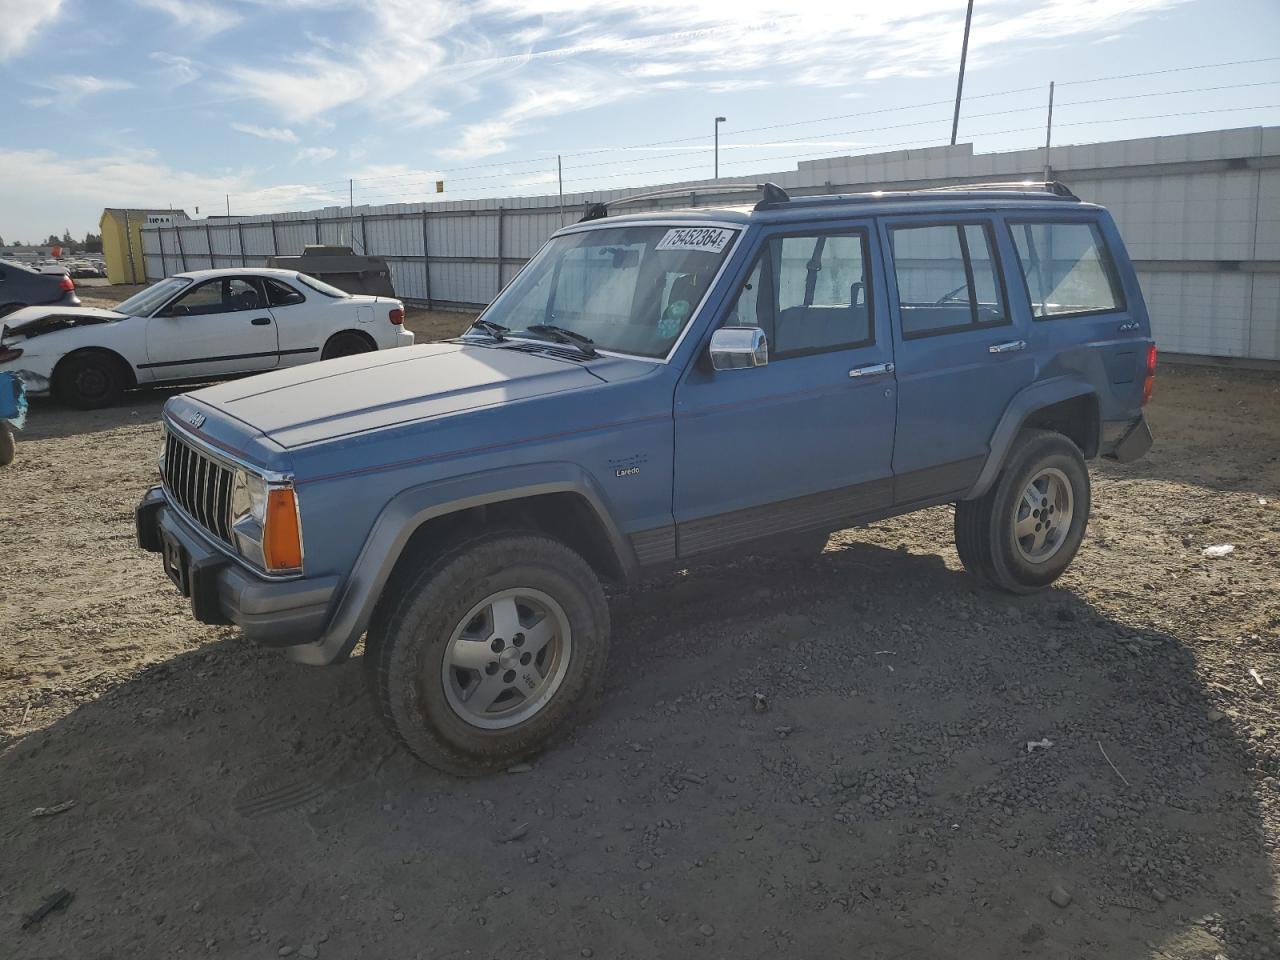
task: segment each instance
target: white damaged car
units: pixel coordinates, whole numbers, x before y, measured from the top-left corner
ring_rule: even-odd
[[[18,373],[31,395],[51,394],[67,404],[84,409],[107,406],[131,387],[216,380],[347,355],[414,344],[414,335],[403,328],[404,308],[399,299],[352,295],[308,275],[289,270],[242,268],[186,272],[164,279],[110,309],[79,307],[28,307],[6,315],[0,323],[0,372]]]

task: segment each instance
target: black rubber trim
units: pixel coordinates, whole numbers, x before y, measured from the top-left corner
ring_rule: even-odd
[[[285,356],[320,352],[320,348],[313,347],[278,351],[272,351],[234,355],[195,358],[175,361],[157,362],[136,365],[140,369],[149,369],[161,367],[168,367],[217,362],[274,357],[278,358]]]

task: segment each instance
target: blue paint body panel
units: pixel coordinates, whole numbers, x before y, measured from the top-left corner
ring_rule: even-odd
[[[344,657],[366,626],[373,604],[413,525],[454,509],[547,492],[579,494],[600,518],[622,571],[632,573],[645,562],[673,561],[760,535],[836,526],[933,502],[979,495],[989,486],[1021,424],[1045,406],[1083,396],[1096,403],[1099,431],[1139,419],[1151,328],[1138,282],[1111,217],[1099,207],[1072,201],[987,195],[803,201],[760,209],[739,208],[613,217],[568,228],[561,235],[622,224],[706,223],[732,226],[736,244],[665,360],[602,354],[587,358],[568,348],[471,339],[340,358],[214,386],[169,400],[164,415],[229,462],[293,478],[306,550],[303,576],[337,584],[325,630],[297,638],[297,659],[322,663]],[[708,359],[711,334],[724,324],[753,265],[775,236],[853,231],[866,239],[863,291],[872,341],[790,355],[761,367],[715,371]],[[906,335],[891,231],[921,224],[976,225],[990,238],[1004,314],[1000,321],[936,335]],[[1115,310],[1053,319],[1036,319],[1010,228],[1026,220],[1092,223],[1106,242],[1123,302]]]

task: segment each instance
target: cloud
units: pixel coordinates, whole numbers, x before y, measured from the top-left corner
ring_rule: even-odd
[[[234,122],[229,125],[234,130],[266,140],[284,143],[297,143],[300,139],[291,129],[285,128],[263,127],[246,123]]]
[[[43,81],[32,84],[42,89],[51,91],[46,95],[26,99],[27,104],[34,107],[54,106],[63,109],[68,109],[77,105],[85,98],[107,92],[132,89],[135,85],[127,80],[111,78],[105,79],[90,75],[68,75],[59,77],[56,81]]]
[[[326,161],[336,156],[338,152],[337,150],[329,147],[306,147],[299,150],[295,157],[295,162],[302,161],[317,163]]]
[[[185,56],[159,51],[149,54],[149,59],[163,65],[162,72],[169,83],[173,86],[180,86],[194,81],[201,76],[201,71],[195,61]]]
[[[75,234],[97,226],[97,218],[103,207],[163,207],[171,204],[192,214],[197,204],[206,212],[220,212],[226,195],[231,194],[233,209],[248,212],[276,203],[275,209],[338,203],[337,195],[310,186],[296,185],[260,190],[247,170],[208,175],[176,169],[160,161],[152,150],[117,150],[107,154],[70,158],[48,149],[8,150],[0,148],[0,167],[7,175],[0,179],[0,210],[4,210],[8,233],[24,236],[46,235],[69,224]]]
[[[238,25],[242,20],[242,16],[234,11],[205,0],[135,0],[140,6],[167,14],[176,21],[178,25],[203,37],[210,37]]]
[[[235,62],[228,67],[225,87],[233,93],[262,102],[285,117],[307,119],[358,101],[380,103],[402,95],[443,65],[447,54],[441,39],[467,17],[462,6],[449,0],[354,0],[342,6],[343,13],[355,26],[350,40],[312,42],[308,50],[280,60],[270,67]],[[283,0],[284,6],[300,10],[335,9],[332,0]]]
[[[27,0],[0,0],[0,60],[5,60],[21,52],[33,39],[40,29],[54,22],[60,15],[64,0],[42,0],[38,3]]]

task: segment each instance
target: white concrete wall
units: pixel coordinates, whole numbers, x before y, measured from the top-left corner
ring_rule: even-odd
[[[1175,136],[1053,147],[1048,157],[1053,173],[1084,199],[1106,205],[1114,214],[1139,273],[1158,342],[1164,352],[1280,362],[1280,127],[1255,127]],[[306,243],[352,243],[357,251],[388,257],[396,290],[405,298],[452,304],[479,304],[489,301],[562,221],[555,196],[356,207],[352,218],[345,208],[241,218],[217,218],[143,231],[148,276],[154,279],[185,269],[264,264],[271,253],[298,254]],[[797,193],[847,192],[992,179],[1041,179],[1046,161],[1044,149],[978,154],[961,145],[801,162],[795,169],[735,178],[740,182],[772,181]],[[575,220],[586,201],[606,201],[665,187],[566,195],[564,222]],[[704,202],[716,191],[713,181],[690,181],[667,186],[686,187]],[[684,198],[669,198],[662,206],[688,205]],[[424,260],[424,212],[429,271]]]

